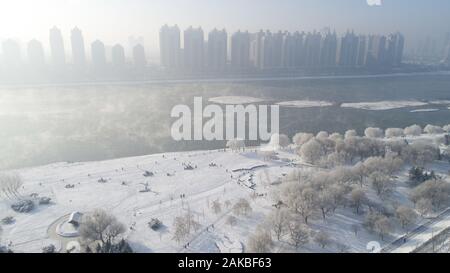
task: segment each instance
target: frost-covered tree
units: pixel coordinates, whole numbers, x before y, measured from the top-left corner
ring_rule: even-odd
[[[378,234],[382,240],[388,235],[389,235],[392,230],[392,225],[390,219],[386,216],[379,213],[373,212],[372,212],[367,215],[365,222],[365,227],[366,225],[367,229]]]
[[[80,235],[83,241],[88,243],[93,242],[100,241],[103,246],[109,245],[113,245],[116,241],[126,230],[125,226],[114,216],[101,209],[97,209],[90,214],[84,216],[81,224],[79,230]]]
[[[365,132],[364,131],[366,137],[371,138],[382,138],[384,135],[383,129],[370,127],[366,129]]]
[[[335,205],[333,196],[333,192],[329,189],[331,188],[327,188],[320,191],[317,195],[316,204],[319,209],[320,209],[322,216],[323,220],[325,220],[328,214],[334,211],[335,209]]]
[[[424,132],[428,134],[441,134],[445,132],[443,128],[438,126],[432,125],[428,125],[424,128]]]
[[[316,139],[311,139],[303,145],[301,147],[299,151],[299,155],[306,161],[313,164],[317,163],[326,153],[325,148],[321,142]]]
[[[411,195],[412,201],[416,203],[421,200],[429,200],[431,203],[434,210],[440,209],[449,205],[450,201],[450,184],[442,180],[430,180],[421,184],[414,189]]]
[[[269,215],[269,224],[272,230],[276,236],[277,240],[280,241],[281,237],[286,234],[289,228],[290,215],[288,210],[281,208],[283,209],[278,209],[273,212]]]
[[[186,238],[191,232],[196,231],[200,228],[200,224],[194,219],[194,215],[189,211],[187,213],[181,216],[176,217],[174,220],[173,227],[174,225],[174,230],[173,239],[179,243],[180,242]]]
[[[212,204],[212,207],[211,207],[214,213],[217,214],[221,213],[222,209],[222,205],[219,200],[214,200]]]
[[[403,228],[405,228],[415,222],[417,218],[417,214],[416,213],[412,208],[404,206],[399,206],[396,211],[396,215]]]
[[[362,189],[357,188],[352,190],[349,197],[351,204],[355,209],[357,214],[359,214],[362,206],[366,204],[368,201],[368,199],[365,193]]]
[[[249,202],[246,199],[242,198],[241,198],[234,204],[233,208],[233,212],[237,215],[243,215],[245,216],[251,213],[252,209]]]
[[[273,241],[270,232],[262,228],[258,228],[255,233],[251,236],[250,237],[247,244],[247,249],[249,253],[270,253],[271,250],[273,246]]]
[[[432,144],[420,141],[421,142],[415,142],[407,146],[403,151],[402,157],[403,157],[405,161],[410,163],[415,166],[424,167],[428,164],[435,160],[439,159],[440,155],[440,148]]]
[[[295,186],[290,190],[293,190],[286,195],[286,202],[289,208],[290,208],[296,213],[302,216],[305,223],[307,224],[309,219],[314,213],[316,206],[316,196],[317,192],[309,186],[303,187]]]
[[[334,133],[330,135],[329,138],[330,139],[335,142],[339,141],[343,141],[344,137],[339,133]]]
[[[409,136],[420,136],[422,133],[422,128],[418,125],[411,125],[413,126],[406,127],[404,130],[404,135]]]
[[[450,133],[450,123],[449,125],[445,125],[443,128],[444,131],[448,133]]]
[[[314,138],[314,135],[309,133],[297,133],[293,138],[293,143],[298,146],[300,146],[304,144],[313,138]]]
[[[358,135],[356,131],[354,130],[350,130],[346,131],[344,136],[345,138],[345,139],[353,137],[357,137]]]
[[[322,231],[320,231],[314,236],[314,240],[320,247],[325,248],[331,243],[331,241],[330,237],[326,232]]]
[[[387,128],[385,132],[385,136],[388,138],[400,137],[404,136],[404,129],[398,128]]]
[[[295,248],[297,249],[302,246],[308,243],[310,239],[311,230],[304,224],[296,219],[295,219],[290,222],[288,227],[289,229],[289,235],[290,241]]]
[[[289,137],[283,134],[273,134],[271,137],[269,144],[269,146],[276,148],[285,148],[290,145],[290,141]]]
[[[369,182],[370,180],[372,186],[375,190],[378,196],[383,197],[391,192],[394,186],[394,182],[390,177],[383,173],[378,171],[375,171],[369,175]]]
[[[320,132],[316,135],[317,140],[318,139],[325,139],[329,137],[329,133],[325,131],[322,131]]]

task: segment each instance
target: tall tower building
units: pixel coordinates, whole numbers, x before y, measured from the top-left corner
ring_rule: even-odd
[[[332,67],[336,65],[338,42],[337,41],[337,37],[336,32],[332,33],[328,31],[325,35],[322,40],[321,48],[320,61],[320,65],[323,67]]]
[[[244,69],[250,67],[250,35],[248,32],[244,32],[238,31],[232,35],[231,40],[231,64],[233,68],[237,68]]]
[[[137,44],[133,49],[133,58],[135,67],[139,69],[144,69],[147,64],[146,56],[144,47],[140,44]]]
[[[111,51],[112,61],[113,67],[118,68],[124,68],[125,64],[125,51],[123,46],[119,44],[117,44],[113,46]]]
[[[84,68],[86,65],[86,57],[84,39],[81,30],[76,27],[71,31],[71,39],[72,53],[73,63],[75,67],[80,68]]]
[[[50,30],[50,46],[51,52],[52,62],[54,66],[60,67],[64,66],[66,62],[66,58],[63,39],[61,32],[58,28],[54,27]]]
[[[320,62],[320,55],[321,47],[322,35],[318,32],[314,31],[313,33],[309,33],[306,35],[305,42],[305,48],[306,52],[305,54],[306,58],[305,65],[308,67],[315,67],[319,66]]]
[[[204,67],[204,53],[205,55],[204,46],[204,31],[200,28],[194,28],[190,27],[184,31],[184,65],[187,70],[194,71],[202,71]]]
[[[104,69],[106,65],[106,53],[104,43],[99,40],[95,40],[91,45],[91,52],[92,62],[95,69]]]
[[[358,36],[357,58],[356,65],[360,67],[364,66],[366,65],[367,47],[367,37],[363,35],[359,35],[361,36]]]
[[[385,57],[386,47],[386,38],[385,36],[377,35],[372,35],[369,37],[369,41],[367,55],[367,65],[372,67],[377,66],[383,65]]]
[[[27,49],[27,53],[29,65],[33,68],[35,68],[42,69],[45,65],[45,57],[43,48],[42,44],[38,40],[34,39],[28,43]]]
[[[160,30],[159,36],[160,40],[160,61],[162,66],[173,69],[181,67],[181,49],[180,34],[180,30],[178,26],[169,27],[168,25],[164,25]]]
[[[207,62],[208,68],[215,70],[222,70],[226,68],[227,60],[227,54],[228,50],[227,43],[228,42],[227,37],[227,32],[224,30],[220,30],[215,29],[208,34],[207,53]]]
[[[351,67],[355,67],[357,63],[358,53],[358,37],[352,32],[347,32],[345,36],[341,38],[341,42],[339,56],[339,64],[340,66]]]
[[[262,42],[265,35],[265,31],[261,30],[259,32],[252,35],[250,45],[250,60],[252,65],[257,68],[262,68],[263,64],[262,63],[263,55],[262,46]]]

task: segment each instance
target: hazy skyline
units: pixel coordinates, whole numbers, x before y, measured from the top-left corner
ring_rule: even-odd
[[[245,1],[231,0],[154,0],[150,1],[139,0],[16,0],[0,3],[0,39],[12,38],[24,43],[34,38],[43,42],[44,46],[48,47],[48,34],[51,27],[56,26],[61,29],[66,43],[70,37],[70,30],[76,26],[82,30],[87,45],[98,38],[108,44],[121,43],[128,46],[128,36],[142,36],[149,51],[155,53],[158,49],[158,29],[165,24],[177,24],[183,29],[191,25],[202,26],[206,32],[214,28],[226,28],[229,33],[239,29],[253,31],[261,29],[280,30],[320,30],[327,26],[340,32],[350,29],[363,33],[386,33],[397,31],[404,33],[408,41],[414,41],[430,36],[442,37],[445,33],[450,31],[450,19],[447,15],[450,11],[450,0],[384,0],[382,6],[369,6],[365,0],[249,0]]]

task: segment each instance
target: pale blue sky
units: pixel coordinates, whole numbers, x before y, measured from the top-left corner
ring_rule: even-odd
[[[261,29],[281,30],[306,30],[321,29],[328,26],[340,32],[350,29],[366,33],[386,33],[399,30],[405,34],[410,41],[428,35],[442,36],[450,30],[450,0],[384,0],[382,7],[369,7],[365,0],[17,0],[0,2],[0,38],[14,37],[24,42],[35,37],[47,43],[48,29],[54,25],[61,27],[67,40],[71,28],[76,25],[82,29],[88,42],[98,38],[109,44],[116,42],[126,43],[129,35],[144,36],[147,48],[157,49],[157,34],[160,26],[165,23],[178,24],[182,28],[192,25],[199,25],[208,30],[214,27],[225,28],[230,32],[239,29],[254,31]]]

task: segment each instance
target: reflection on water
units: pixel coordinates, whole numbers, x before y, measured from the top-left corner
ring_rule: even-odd
[[[223,147],[224,142],[173,142],[170,137],[170,109],[177,104],[192,105],[194,96],[204,96],[205,102],[209,98],[229,95],[248,96],[265,99],[274,103],[283,101],[306,100],[330,101],[336,104],[329,107],[303,108],[281,108],[280,117],[281,131],[290,135],[300,131],[316,132],[321,130],[338,131],[355,128],[361,132],[366,126],[401,127],[415,123],[423,125],[430,123],[441,125],[450,123],[450,112],[447,105],[437,106],[440,111],[428,112],[410,112],[416,108],[407,108],[384,111],[371,111],[339,108],[339,103],[346,102],[393,100],[450,100],[450,76],[436,76],[399,77],[364,79],[336,79],[250,82],[240,83],[211,83],[79,86],[26,88],[0,88],[0,169],[28,166],[60,161],[77,161],[96,160],[169,151],[216,148]]]

